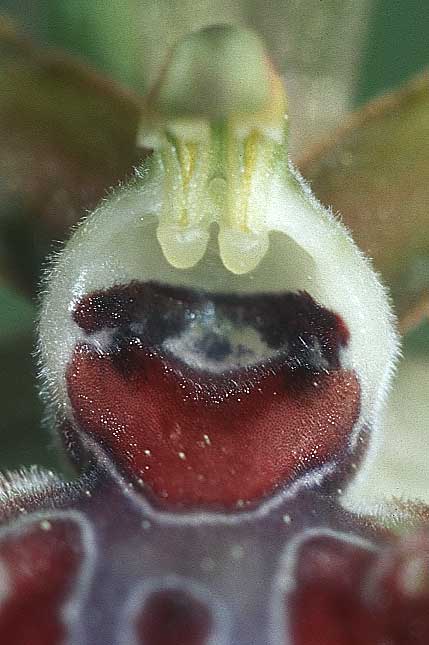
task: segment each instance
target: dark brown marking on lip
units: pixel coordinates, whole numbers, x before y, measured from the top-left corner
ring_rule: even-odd
[[[257,332],[270,349],[281,351],[287,344],[289,360],[297,366],[304,366],[309,362],[308,355],[317,340],[320,353],[331,369],[339,367],[339,349],[347,345],[349,338],[347,327],[339,316],[318,304],[307,292],[288,293],[228,294],[197,291],[188,288],[163,285],[152,282],[145,283],[133,282],[126,286],[114,287],[104,292],[97,292],[82,299],[75,308],[73,318],[80,328],[90,335],[103,329],[115,329],[111,351],[121,352],[133,339],[140,340],[145,347],[156,351],[167,339],[178,336],[198,317],[207,332],[201,343],[206,345],[206,351],[215,359],[227,354],[230,343],[228,338],[220,329],[214,330],[214,323],[237,328],[247,326]]]

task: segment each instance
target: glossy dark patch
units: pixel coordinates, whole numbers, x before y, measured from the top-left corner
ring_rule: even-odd
[[[114,287],[106,291],[89,295],[78,303],[73,315],[75,322],[89,335],[104,329],[115,329],[111,350],[121,350],[133,339],[138,340],[148,349],[159,351],[161,345],[171,338],[176,338],[197,324],[201,327],[198,348],[213,360],[225,359],[232,351],[231,336],[232,330],[251,329],[258,334],[269,350],[283,351],[286,347],[289,366],[317,369],[317,361],[326,363],[330,369],[339,367],[339,349],[347,344],[349,336],[346,326],[338,315],[321,306],[308,293],[278,293],[232,294],[212,293],[154,283],[133,283],[126,286]],[[248,348],[244,339],[241,350],[245,353]]]

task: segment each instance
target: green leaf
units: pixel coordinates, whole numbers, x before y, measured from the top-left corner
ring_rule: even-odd
[[[1,407],[0,416],[0,452],[1,470],[17,468],[22,465],[30,465],[36,463],[43,464],[49,467],[54,467],[58,465],[58,460],[52,447],[47,449],[52,442],[47,431],[42,428],[42,406],[38,396],[36,384],[36,371],[35,360],[32,355],[34,347],[34,340],[31,333],[12,333],[6,343],[4,339],[5,330],[1,324],[2,336],[0,340],[0,360],[2,368],[0,374]]]
[[[35,309],[28,300],[9,287],[0,283],[0,346],[6,344],[23,335],[31,333],[34,325],[35,313]]]

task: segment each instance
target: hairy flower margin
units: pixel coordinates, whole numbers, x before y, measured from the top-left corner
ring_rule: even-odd
[[[81,224],[50,270],[40,323],[40,351],[47,403],[66,451],[81,475],[69,485],[48,474],[11,475],[3,481],[3,515],[7,520],[0,544],[4,583],[0,616],[9,643],[57,643],[238,644],[339,645],[387,641],[400,645],[422,645],[429,639],[428,534],[418,527],[411,536],[398,537],[369,519],[343,510],[338,498],[372,447],[399,349],[388,298],[375,273],[340,221],[318,203],[287,157],[287,124],[285,92],[254,33],[223,26],[196,32],[178,44],[146,103],[140,141],[154,151],[132,181],[115,193]],[[414,509],[416,528],[428,516],[425,508]],[[24,602],[27,622],[19,625]]]

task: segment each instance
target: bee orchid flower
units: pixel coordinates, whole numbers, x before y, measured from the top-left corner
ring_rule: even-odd
[[[63,449],[79,475],[70,483],[39,469],[5,475],[0,483],[0,511],[4,520],[0,538],[0,627],[7,644],[80,645],[365,645],[369,643],[424,645],[429,639],[429,535],[420,525],[429,512],[419,505],[410,510],[416,528],[401,536],[369,518],[343,508],[341,494],[376,448],[381,416],[398,355],[398,338],[389,297],[372,266],[338,216],[318,202],[288,156],[288,109],[285,88],[255,33],[230,26],[214,26],[188,35],[177,44],[144,103],[137,138],[148,154],[131,179],[115,190],[78,226],[47,272],[39,328],[39,349],[44,395],[49,417]]]

